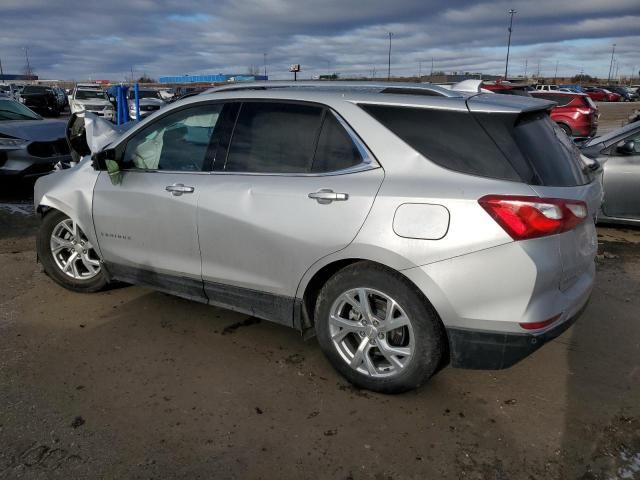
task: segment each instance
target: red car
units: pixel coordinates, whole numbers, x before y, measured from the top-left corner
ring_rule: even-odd
[[[494,82],[483,82],[480,88],[487,90],[500,94],[504,94],[525,96],[529,96],[528,85],[524,84],[514,84],[510,82],[506,82],[498,80]]]
[[[587,94],[592,100],[597,101],[602,101],[615,102],[620,101],[621,97],[619,94],[610,91],[605,89],[599,88],[589,88],[585,90]]]
[[[597,131],[598,121],[598,109],[591,99],[587,94],[566,92],[546,91],[531,91],[531,96],[535,98],[539,98],[556,102],[557,106],[552,109],[550,116],[569,136],[578,137],[591,137],[595,135]]]

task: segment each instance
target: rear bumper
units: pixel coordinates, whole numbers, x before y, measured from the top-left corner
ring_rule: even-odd
[[[447,332],[449,339],[451,366],[458,368],[479,369],[504,369],[512,366],[530,355],[548,342],[559,336],[574,324],[584,311],[587,305],[588,301],[574,315],[557,325],[541,333],[535,334],[522,334],[482,331],[454,328],[448,328]]]

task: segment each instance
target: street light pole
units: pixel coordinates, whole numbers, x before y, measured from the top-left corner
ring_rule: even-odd
[[[613,45],[612,52],[611,56],[610,67],[608,75],[607,83],[609,83],[611,79],[611,75],[613,66],[614,56],[616,44],[614,43]]]
[[[391,63],[391,39],[393,35],[393,33],[392,32],[388,32],[389,40],[388,59],[388,81],[390,81]]]
[[[2,62],[0,58],[0,81],[4,81],[4,75],[2,66]]]
[[[266,81],[267,73],[267,52],[263,53],[264,69],[264,73],[265,79]]]
[[[505,67],[505,71],[504,80],[506,81],[508,77],[508,67],[510,48],[512,30],[513,20],[513,16],[516,12],[517,13],[515,9],[511,9],[507,12],[510,14],[510,24],[508,30],[508,43],[506,60]]]

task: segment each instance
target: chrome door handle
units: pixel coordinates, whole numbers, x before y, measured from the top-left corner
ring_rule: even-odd
[[[314,192],[308,194],[308,198],[315,199],[318,203],[323,204],[328,204],[334,201],[344,201],[348,200],[349,196],[347,193],[337,193],[330,189],[321,189],[320,191]]]
[[[175,196],[179,196],[185,193],[193,193],[194,191],[194,187],[188,186],[183,185],[185,184],[177,183],[179,184],[175,184],[167,186],[166,186],[165,190],[172,193]]]

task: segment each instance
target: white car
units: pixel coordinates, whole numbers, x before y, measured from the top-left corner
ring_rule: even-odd
[[[535,85],[535,89],[541,91],[554,91],[559,90],[559,86],[557,85]]]
[[[114,108],[107,95],[105,92],[99,89],[91,88],[77,87],[74,91],[70,103],[71,113],[78,113],[82,111],[86,111],[94,113],[108,120],[114,120]]]
[[[138,92],[139,104],[139,115],[141,119],[153,113],[163,107],[166,103],[162,98],[157,90],[146,88],[140,88]],[[136,120],[135,92],[134,88],[129,88],[127,95],[128,110],[129,116],[132,120]]]

